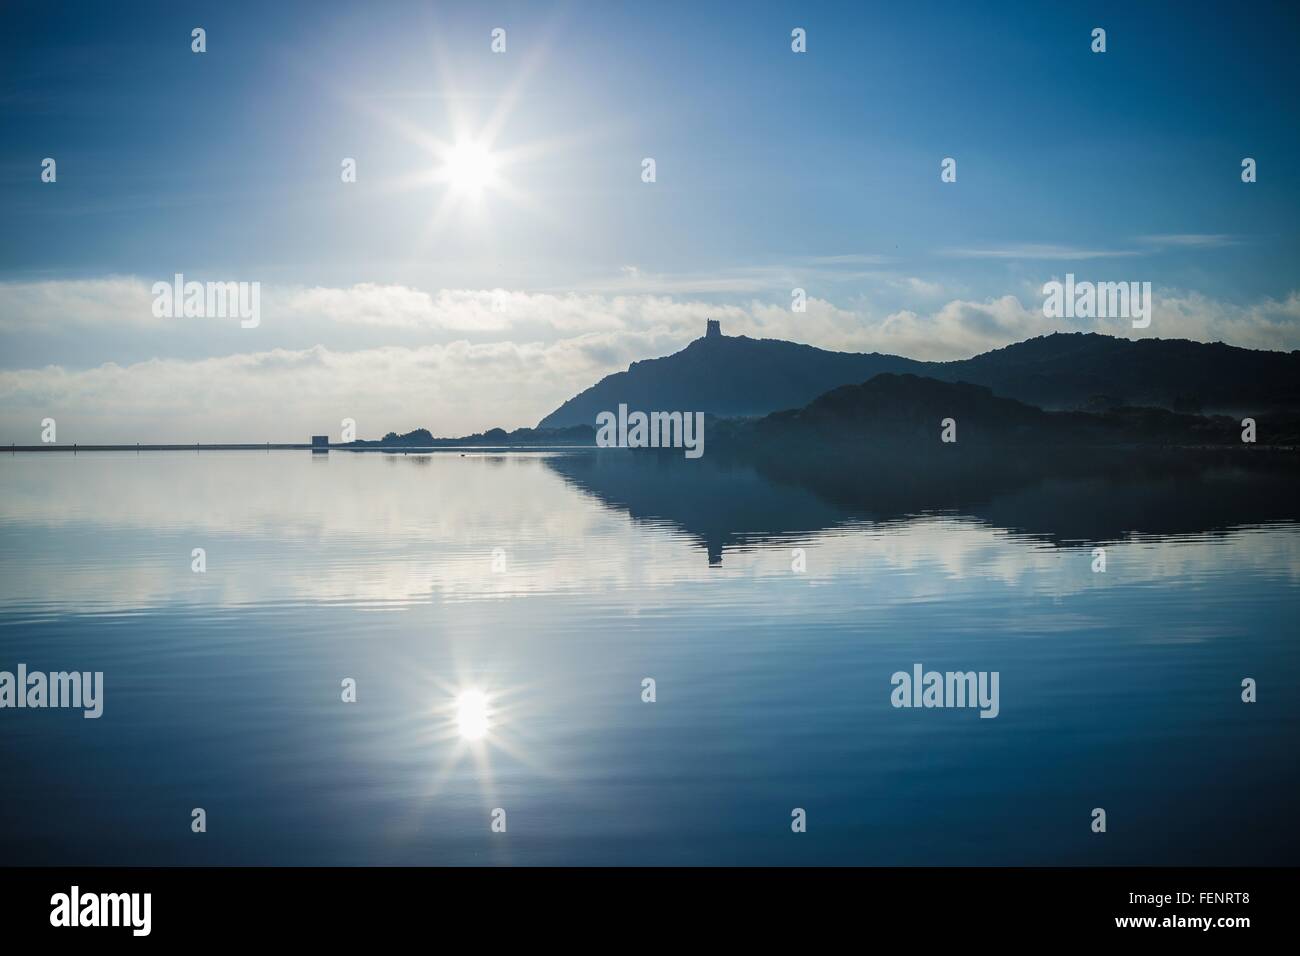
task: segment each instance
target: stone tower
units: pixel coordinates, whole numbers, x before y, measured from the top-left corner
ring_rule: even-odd
[[[719,338],[722,336],[719,320],[706,319],[706,338]]]

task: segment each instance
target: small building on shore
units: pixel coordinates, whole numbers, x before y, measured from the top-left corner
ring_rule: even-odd
[[[327,453],[329,450],[329,440],[328,435],[314,435],[311,437],[312,453]]]

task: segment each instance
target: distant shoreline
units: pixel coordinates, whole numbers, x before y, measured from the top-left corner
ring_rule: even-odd
[[[583,449],[595,448],[595,445],[514,444],[504,445],[382,445],[378,444],[314,446],[310,443],[146,444],[51,444],[12,446],[8,449],[0,448],[0,452],[7,450],[11,453],[53,452],[166,451],[216,451],[249,450],[255,451],[288,450],[367,452],[465,450],[530,450]]]
[[[587,450],[636,452],[642,449],[619,446],[604,447],[593,444],[549,444],[545,443],[402,445],[367,443],[315,446],[309,443],[121,444],[49,444],[0,446],[0,454],[63,452],[68,453],[88,452],[171,451],[179,452],[299,450],[323,453],[330,451],[364,452],[508,451]],[[1009,452],[1029,449],[1044,450],[1076,449],[1083,451],[1141,452],[1164,451],[1215,451],[1234,450],[1239,446],[1191,442],[1149,444],[1132,442],[1104,445],[1064,442],[1020,442],[984,445],[982,449]],[[1266,451],[1300,452],[1300,446],[1287,442],[1273,444],[1243,445],[1241,449],[1244,454],[1256,454]],[[736,450],[728,448],[728,454],[734,456]],[[659,450],[647,448],[646,453]]]

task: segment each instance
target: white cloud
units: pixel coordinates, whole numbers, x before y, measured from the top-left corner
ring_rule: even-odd
[[[1064,260],[1075,260],[1134,256],[1141,254],[1134,250],[1106,250],[1082,248],[1048,244],[1034,244],[1030,243],[978,248],[959,248],[943,250],[941,254],[956,258],[991,259]]]
[[[1222,341],[1228,344],[1248,348],[1290,351],[1300,347],[1300,292],[1292,291],[1282,300],[1267,298],[1244,305],[1237,305],[1210,298],[1196,292],[1158,291],[1154,297],[1154,316],[1150,332],[1165,338],[1185,338],[1201,341]]]
[[[124,366],[112,363],[80,371],[56,366],[0,372],[0,424],[5,442],[38,443],[42,417],[56,418],[60,442],[172,442],[303,441],[312,433],[337,434],[343,417],[357,420],[359,437],[380,438],[385,431],[427,427],[440,435],[460,435],[494,426],[530,426],[564,400],[614,367],[672,348],[652,335],[628,335],[616,345],[597,336],[580,336],[549,344],[504,342],[472,345],[464,341],[414,348],[394,346],[340,353],[321,347],[242,354],[197,360],[156,359]]]
[[[1063,261],[1142,256],[1171,249],[1183,252],[1201,249],[1214,249],[1240,245],[1244,240],[1240,237],[1227,234],[1169,233],[1134,236],[1132,240],[1139,248],[1122,248],[1102,249],[1053,244],[1017,243],[979,247],[952,248],[941,250],[940,254],[948,257],[966,259],[1042,260],[1059,260]]]
[[[1202,248],[1220,248],[1242,244],[1238,237],[1226,234],[1155,234],[1136,237],[1138,242],[1159,248],[1197,249]]]
[[[821,256],[809,257],[806,261],[816,264],[829,265],[882,265],[893,261],[890,257],[872,254],[845,254],[841,255]]]
[[[0,283],[0,330],[27,332],[55,326],[157,324],[161,321],[152,315],[150,285],[134,276],[109,276],[92,279],[74,279]]]
[[[798,283],[795,270],[781,266],[770,266],[711,271],[702,273],[659,273],[649,272],[636,266],[628,265],[622,267],[617,275],[600,277],[580,282],[570,287],[586,292],[605,294],[641,295],[647,294],[670,295],[699,294],[750,294],[791,288]]]

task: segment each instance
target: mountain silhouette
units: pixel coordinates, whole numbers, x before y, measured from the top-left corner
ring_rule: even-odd
[[[694,340],[684,349],[669,356],[631,363],[627,371],[611,374],[544,417],[537,427],[550,428],[593,423],[599,411],[614,410],[623,402],[631,409],[700,411],[720,417],[753,416],[804,405],[837,385],[861,382],[881,372],[924,372],[926,363],[891,355],[835,352],[786,341],[724,336],[716,333]]]
[[[1031,339],[956,362],[930,364],[921,374],[950,381],[963,381],[990,387],[995,393],[1047,408],[1073,408],[1099,405],[1146,405],[1178,411],[1244,413],[1300,409],[1300,351],[1282,352],[1245,349],[1220,343],[1204,343],[1181,339],[1125,339],[1094,333],[1056,333]]]
[[[720,417],[760,416],[776,411],[801,407],[838,386],[861,383],[881,373],[910,373],[934,379],[985,386],[996,395],[1051,409],[1096,409],[1140,405],[1187,412],[1261,413],[1271,411],[1300,411],[1300,352],[1270,352],[1176,339],[1127,340],[1094,333],[1052,333],[959,361],[927,362],[887,354],[835,352],[786,341],[722,335],[719,327],[711,323],[707,334],[673,355],[632,363],[628,370],[607,376],[541,419],[539,429],[593,424],[597,414],[627,404],[630,409],[700,411]]]
[[[960,444],[964,450],[1019,448],[1026,449],[1081,449],[1102,446],[1242,446],[1241,425],[1232,417],[1181,413],[1159,408],[1122,406],[1096,411],[1049,411],[1014,399],[997,396],[988,387],[906,374],[882,373],[860,384],[842,386],[823,394],[803,408],[781,411],[756,419],[715,422],[713,442],[765,446],[784,454],[796,449],[812,453],[821,448],[838,456],[860,448],[885,449],[940,450],[942,444]],[[1258,443],[1270,446],[1294,444],[1300,436],[1296,414],[1273,413],[1259,420],[1265,433]],[[951,420],[951,442],[941,442],[942,424]]]

